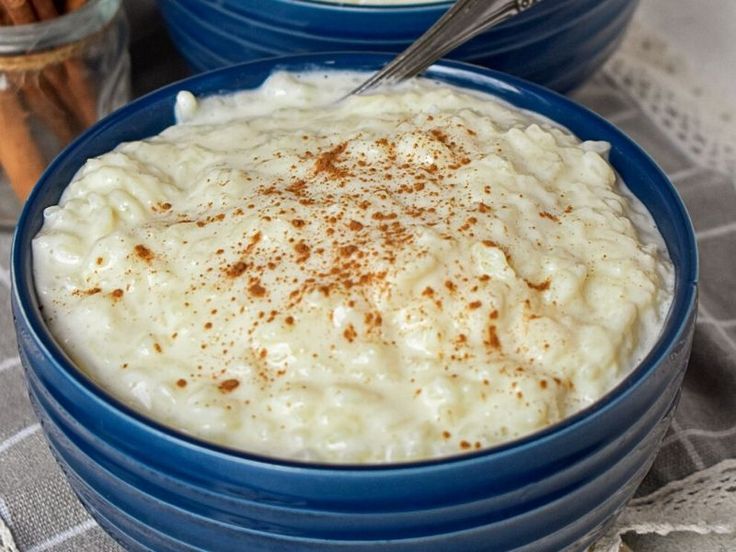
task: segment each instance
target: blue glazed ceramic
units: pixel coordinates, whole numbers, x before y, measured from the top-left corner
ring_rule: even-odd
[[[123,141],[140,139],[159,132],[174,122],[173,107],[177,91],[184,89],[203,95],[257,87],[274,69],[302,70],[325,68],[373,71],[388,60],[387,54],[314,54],[253,62],[211,72],[168,86],[126,106],[88,130],[52,163],[30,196],[18,224],[12,252],[13,307],[21,357],[28,378],[30,394],[52,448],[74,488],[94,517],[130,550],[311,551],[379,550],[408,552],[518,550],[535,551],[583,550],[613,521],[651,465],[675,407],[690,350],[696,303],[697,255],[692,226],[680,198],[663,173],[637,145],[604,120],[555,93],[502,74],[456,62],[443,62],[429,70],[432,77],[465,87],[489,92],[519,107],[535,111],[564,124],[583,139],[606,140],[612,144],[610,159],[630,188],[650,209],[665,239],[676,269],[676,294],[661,337],[647,358],[614,390],[596,404],[561,423],[520,440],[475,453],[431,461],[380,466],[334,466],[276,460],[211,445],[161,426],[129,409],[96,386],[75,368],[45,327],[32,280],[31,240],[42,224],[43,209],[57,202],[65,186],[87,158],[103,153]]]
[[[194,70],[203,71],[245,61],[286,54],[335,51],[375,51],[398,52],[404,49],[448,9],[450,2],[426,4],[383,6],[340,5],[312,0],[159,0],[159,4],[173,40]],[[616,47],[639,0],[552,0],[540,4],[516,18],[476,38],[450,54],[450,58],[471,62],[507,72],[564,92],[581,83],[604,62]]]

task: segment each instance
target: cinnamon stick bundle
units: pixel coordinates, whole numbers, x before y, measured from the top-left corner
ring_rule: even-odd
[[[44,21],[58,17],[59,14],[52,0],[29,0],[36,15],[38,21]]]
[[[0,165],[10,180],[11,185],[21,200],[27,196],[54,151],[45,155],[38,141],[49,142],[43,134],[46,129],[54,136],[59,147],[63,147],[85,128],[97,120],[97,102],[96,91],[88,76],[84,62],[76,56],[84,52],[83,43],[64,46],[44,52],[31,53],[24,56],[0,57],[0,76],[4,75],[6,85],[0,93]],[[87,0],[0,0],[0,24],[22,25],[52,20],[82,6]]]
[[[28,122],[28,117],[21,104],[13,92],[1,91],[0,96],[0,126],[3,130],[3,134],[0,138],[0,158],[2,165],[16,192],[22,198],[26,197],[35,183],[37,178],[45,168],[46,163],[38,147],[32,137]]]
[[[25,0],[0,0],[9,19],[15,25],[20,25],[32,23],[37,21],[36,17],[30,4]]]

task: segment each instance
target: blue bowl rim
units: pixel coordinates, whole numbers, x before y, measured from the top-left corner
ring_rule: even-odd
[[[362,13],[375,13],[384,11],[388,14],[394,15],[398,11],[414,14],[425,11],[446,11],[453,2],[453,0],[445,0],[433,2],[429,0],[420,0],[415,3],[403,4],[362,4],[342,3],[338,0],[272,0],[270,1],[287,5],[312,8],[319,10],[335,10],[343,13],[347,12]]]
[[[13,235],[10,269],[15,318],[20,318],[31,331],[36,344],[56,370],[60,370],[67,380],[99,404],[123,414],[131,423],[181,446],[202,450],[237,460],[284,470],[332,472],[403,472],[472,462],[492,456],[509,455],[525,447],[540,445],[558,434],[571,431],[588,420],[614,408],[665,359],[689,328],[689,319],[695,308],[699,273],[697,243],[691,220],[682,200],[666,174],[644,150],[615,126],[583,106],[553,91],[511,75],[463,62],[443,60],[430,67],[426,75],[437,80],[459,80],[469,85],[482,79],[482,91],[495,96],[500,90],[510,90],[519,95],[585,118],[587,123],[618,140],[649,175],[666,189],[683,226],[686,241],[673,300],[664,324],[665,329],[645,358],[607,394],[586,408],[552,425],[527,435],[474,452],[400,463],[366,464],[319,463],[267,456],[209,442],[160,423],[128,406],[86,376],[71,360],[48,329],[39,310],[34,285],[24,287],[25,259],[33,254],[20,245],[25,241],[30,242],[30,210],[45,183],[51,179],[58,166],[92,136],[121,122],[131,113],[143,109],[148,105],[194,87],[189,85],[225,75],[237,75],[251,66],[268,65],[271,70],[308,65],[319,70],[328,70],[334,61],[347,58],[354,65],[362,67],[367,63],[377,68],[394,57],[392,53],[372,52],[329,52],[280,56],[242,63],[198,74],[167,85],[131,102],[104,118],[81,134],[57,156],[42,174],[24,205]]]
[[[292,8],[313,10],[317,15],[326,13],[373,16],[382,14],[389,17],[401,16],[434,15],[438,18],[450,7],[454,0],[430,1],[421,1],[416,3],[388,5],[384,4],[342,4],[338,1],[324,0],[270,0],[271,2]],[[544,13],[537,10],[530,10],[525,15],[526,20],[540,17]],[[508,28],[516,25],[520,22],[517,17],[503,23],[502,26]],[[578,0],[557,0],[558,3],[571,3]]]

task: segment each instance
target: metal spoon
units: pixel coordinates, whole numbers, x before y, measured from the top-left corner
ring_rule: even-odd
[[[457,0],[453,6],[431,27],[410,46],[382,69],[373,75],[348,95],[361,94],[380,85],[398,82],[416,76],[446,54],[467,41],[492,27],[517,15],[539,3],[542,0]]]

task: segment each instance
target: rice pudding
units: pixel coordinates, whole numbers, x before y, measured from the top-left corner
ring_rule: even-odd
[[[35,283],[49,327],[79,368],[104,389],[149,417],[203,439],[267,456],[339,463],[378,463],[425,459],[478,450],[534,432],[567,417],[602,397],[636,365],[656,341],[673,295],[673,268],[651,216],[620,181],[606,159],[606,143],[583,142],[551,122],[479,93],[423,79],[338,102],[364,75],[351,73],[275,73],[257,90],[200,99],[182,91],[177,100],[178,123],[149,139],[125,144],[84,164],[56,206],[46,209],[43,228],[33,242]]]

